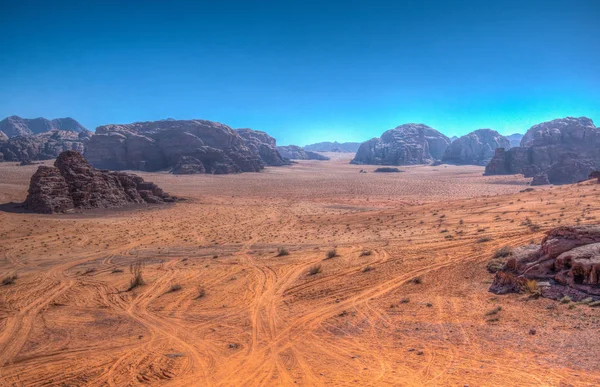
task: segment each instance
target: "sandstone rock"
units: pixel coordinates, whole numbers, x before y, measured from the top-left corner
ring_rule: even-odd
[[[499,174],[512,174],[523,173],[527,178],[543,172],[547,174],[550,183],[555,184],[573,183],[585,179],[590,172],[600,166],[600,133],[589,118],[578,118],[568,117],[563,119],[558,119],[533,126],[522,139],[520,147],[512,148],[506,151],[498,149],[486,169],[486,174],[490,175]]]
[[[86,156],[92,165],[97,167],[117,170],[134,169],[153,171],[164,169],[175,169],[175,171],[192,170],[189,168],[175,168],[180,162],[198,161],[203,164],[203,170],[207,173],[258,172],[264,167],[265,162],[260,158],[260,147],[255,153],[240,134],[229,127],[219,123],[201,120],[170,120],[140,122],[131,124],[102,126],[96,129],[96,133],[90,141],[86,150]],[[182,159],[185,155],[192,157]],[[195,170],[201,171],[202,167]]]
[[[245,128],[243,129],[237,129],[238,134],[246,141],[246,144],[251,151],[259,156],[265,165],[270,166],[280,166],[288,164],[278,151],[276,147],[276,140],[264,132]]]
[[[9,137],[23,136],[43,133],[53,130],[57,130],[79,132],[87,131],[88,130],[75,120],[71,118],[62,118],[50,120],[44,118],[26,119],[16,116],[12,116],[0,121],[0,131],[4,132]]]
[[[590,295],[600,297],[600,226],[594,225],[587,225],[583,226],[563,226],[551,230],[542,241],[541,245],[530,245],[527,249],[516,249],[503,267],[502,274],[495,278],[490,291],[497,292],[506,289],[507,279],[520,278],[521,284],[525,279],[550,280],[557,284],[559,291],[550,289],[546,290],[542,294],[560,297],[566,294],[576,298],[584,298]],[[521,289],[511,289],[512,292],[517,292]]]
[[[531,185],[535,186],[538,185],[549,185],[550,183],[547,174],[542,172],[535,175],[532,180]]]
[[[307,151],[300,147],[295,145],[289,145],[287,146],[278,146],[277,149],[282,156],[286,159],[293,160],[318,160],[323,161],[331,159],[312,151]]]
[[[510,147],[510,148],[517,147],[519,147],[522,139],[523,138],[523,134],[517,133],[515,133],[504,137],[509,141]]]
[[[397,165],[429,164],[438,159],[441,159],[450,143],[450,139],[434,129],[422,124],[406,124],[384,132],[380,138],[375,138],[363,143],[359,148],[354,159],[350,162],[354,164]]]
[[[507,149],[511,146],[508,140],[497,132],[490,129],[479,129],[459,138],[451,143],[446,150],[442,161],[451,163],[460,164],[485,165],[493,158],[496,148],[503,148]]]
[[[352,153],[356,153],[356,152],[361,144],[360,142],[349,142],[341,143],[337,142],[322,142],[308,145],[304,146],[304,151],[321,152],[333,152]]]
[[[56,130],[52,130],[38,134],[14,137],[0,143],[0,152],[3,156],[4,160],[9,161],[43,160],[56,158],[62,152],[69,150],[73,150],[79,152],[83,152],[93,133],[86,130],[80,132]]]
[[[174,174],[192,174],[205,173],[206,171],[203,163],[199,160],[194,157],[190,156],[182,156],[180,159],[171,171]]]
[[[9,138],[4,132],[0,131],[0,141],[7,141]]]
[[[46,213],[64,212],[74,209],[106,208],[119,207],[135,203],[159,203],[172,202],[176,199],[164,192],[153,183],[146,182],[140,177],[133,174],[94,169],[80,153],[73,151],[66,151],[59,155],[53,167],[40,166],[31,179],[28,195],[24,203],[24,207],[35,212]]]

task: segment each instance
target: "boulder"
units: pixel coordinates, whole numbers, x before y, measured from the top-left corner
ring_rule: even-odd
[[[399,165],[429,164],[436,160],[441,159],[450,143],[450,139],[441,133],[434,129],[422,124],[406,124],[384,132],[380,138],[374,138],[361,144],[357,152],[355,158],[350,162],[354,164]]]
[[[88,131],[85,127],[75,120],[71,118],[61,118],[50,120],[44,118],[26,119],[16,116],[12,116],[0,121],[0,131],[4,132],[9,137],[24,136],[43,133],[53,130],[57,130],[77,132]]]
[[[565,295],[581,299],[591,296],[600,298],[600,225],[584,225],[580,226],[562,226],[549,231],[542,241],[540,245],[530,245],[525,248],[515,249],[504,265],[503,269],[497,274],[489,291],[505,293],[510,281],[514,284],[523,283],[527,279],[550,281],[549,289],[544,289],[541,294],[554,298],[559,298]],[[509,291],[516,292],[521,290],[516,286]]]
[[[508,174],[523,174],[527,177],[532,177],[540,173],[546,173],[551,184],[564,184],[573,183],[585,179],[590,172],[600,167],[600,132],[590,119],[584,117],[578,118],[569,117],[535,125],[529,129],[521,141],[521,146],[504,150],[497,149],[495,155],[486,167],[485,175]]]
[[[67,151],[60,154],[55,162],[54,167],[40,166],[31,179],[27,198],[24,203],[25,208],[35,212],[44,213],[64,212],[75,209],[108,208],[121,207],[131,204],[174,202],[175,198],[162,191],[159,187],[152,183],[146,182],[140,177],[134,174],[94,169],[81,154],[75,151]]]
[[[38,134],[13,137],[5,141],[0,141],[0,153],[6,161],[18,161],[54,159],[62,152],[69,150],[73,150],[79,152],[84,152],[86,145],[92,136],[92,132],[85,130],[80,132],[57,130],[51,130]]]
[[[550,184],[549,179],[547,174],[542,172],[535,175],[531,183],[532,186],[543,185],[548,185]]]
[[[281,155],[278,151],[276,145],[276,139],[264,132],[246,128],[242,129],[236,129],[237,133],[246,141],[246,144],[251,151],[259,156],[264,164],[268,166],[280,166],[290,164]]]
[[[218,173],[259,172],[266,163],[260,156],[260,147],[255,147],[258,140],[251,145],[237,132],[225,125],[215,122],[200,120],[174,120],[167,120],[119,125],[110,125],[98,127],[87,147],[85,155],[94,167],[118,170],[128,169],[152,171],[171,169],[176,171],[193,170],[189,168],[174,168],[191,161],[203,163],[203,168],[194,168],[200,173]],[[181,158],[188,155],[192,158]]]
[[[322,161],[329,160],[330,158],[317,153],[311,151],[307,151],[300,147],[295,145],[289,145],[287,146],[278,146],[277,149],[282,156],[286,159],[293,160],[318,160]]]
[[[502,148],[509,149],[510,143],[506,138],[495,131],[490,129],[479,129],[461,137],[450,144],[446,150],[442,161],[449,163],[460,164],[487,165],[494,155],[497,148]]]

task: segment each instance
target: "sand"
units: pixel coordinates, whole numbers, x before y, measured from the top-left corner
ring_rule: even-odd
[[[562,224],[598,223],[600,185],[587,183],[522,192],[529,180],[518,176],[482,176],[483,168],[471,166],[402,167],[403,173],[375,174],[374,167],[349,165],[345,155],[336,155],[329,162],[304,161],[289,167],[268,168],[263,172],[224,176],[176,176],[164,173],[139,173],[172,194],[188,199],[177,204],[49,216],[14,212],[7,206],[0,206],[0,273],[3,278],[17,274],[14,284],[0,286],[0,386],[63,385],[117,386],[128,385],[219,386],[355,385],[376,386],[600,386],[600,309],[517,295],[497,296],[487,291],[493,277],[485,268],[494,251],[504,245],[518,246],[542,239],[545,231]],[[0,203],[23,200],[35,166],[16,167],[14,163],[0,163]],[[131,279],[130,264],[142,262],[144,284],[128,291]],[[326,260],[326,253],[334,248],[338,256]],[[278,247],[288,249],[289,255],[277,256]],[[308,271],[317,265],[321,271],[313,276]],[[524,221],[540,226],[534,231]]]

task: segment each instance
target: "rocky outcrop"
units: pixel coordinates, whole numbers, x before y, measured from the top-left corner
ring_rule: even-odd
[[[580,118],[567,117],[535,125],[526,133],[521,142],[521,146],[506,150],[498,147],[494,156],[486,168],[486,175],[511,174],[523,174],[527,177],[532,177],[541,173],[546,173],[551,184],[562,184],[573,183],[585,179],[590,172],[600,167],[600,132],[590,119],[584,117]]]
[[[496,148],[509,148],[510,144],[508,140],[497,132],[490,129],[479,129],[461,137],[450,144],[446,150],[442,160],[447,163],[481,165],[486,165],[493,158]]]
[[[4,132],[0,131],[0,141],[7,141],[9,138]]]
[[[270,166],[280,166],[290,164],[281,156],[276,147],[276,139],[263,132],[245,128],[243,129],[237,129],[237,133],[246,141],[246,144],[251,151],[259,156],[265,165]]]
[[[98,127],[86,150],[86,156],[94,167],[116,170],[132,169],[137,170],[154,171],[179,167],[174,170],[180,172],[182,166],[190,162],[203,164],[203,168],[195,168],[199,171],[203,170],[208,173],[259,172],[265,165],[259,154],[252,151],[242,136],[228,126],[215,122],[200,120],[162,120],[164,121],[143,122],[121,125],[110,125]]]
[[[534,176],[531,183],[532,186],[542,185],[546,185],[550,184],[550,182],[547,174],[542,172],[543,173],[539,173]]]
[[[441,159],[450,143],[450,139],[441,133],[434,129],[422,124],[406,124],[384,132],[380,138],[375,138],[361,144],[351,164],[399,165],[429,164],[436,160]]]
[[[541,287],[541,295],[556,299],[568,296],[577,301],[591,296],[600,300],[600,225],[586,225],[584,226],[563,226],[551,230],[539,245],[530,245],[525,248],[515,249],[505,262],[501,271],[497,273],[490,290],[498,294],[521,291],[519,284],[524,284],[526,279],[531,279],[544,282],[545,286]]]
[[[44,118],[26,119],[16,116],[12,116],[0,121],[0,131],[4,132],[8,137],[25,136],[47,132],[53,130],[57,130],[77,132],[83,132],[88,130],[73,118],[62,118],[50,120]]]
[[[322,142],[308,145],[304,146],[304,151],[321,152],[331,152],[352,153],[356,153],[361,144],[360,142],[347,142],[341,143],[337,142]]]
[[[522,139],[523,137],[523,135],[519,133],[513,133],[515,134],[510,134],[512,135],[505,136],[508,140],[510,144],[510,148],[517,147],[519,147]]]
[[[293,160],[317,160],[322,161],[329,160],[330,158],[311,151],[307,151],[300,147],[295,145],[290,145],[286,146],[277,146],[277,149],[282,156],[286,159]]]
[[[85,130],[81,132],[54,130],[34,135],[19,136],[11,138],[5,141],[0,141],[0,153],[5,161],[17,161],[40,160],[54,159],[62,152],[69,150],[73,150],[79,152],[83,152],[92,135],[92,132]]]
[[[60,154],[55,162],[54,167],[40,166],[31,179],[27,198],[24,203],[25,208],[35,212],[46,213],[66,212],[75,209],[107,208],[122,207],[130,204],[159,203],[172,202],[176,200],[151,182],[146,182],[140,177],[133,174],[94,169],[80,153],[73,151],[67,151]]]

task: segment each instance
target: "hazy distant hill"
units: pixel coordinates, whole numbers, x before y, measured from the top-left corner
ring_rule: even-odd
[[[361,144],[360,142],[347,142],[343,143],[335,142],[322,142],[318,143],[312,144],[304,146],[304,149],[308,151],[319,152],[342,152],[355,153],[358,149]]]
[[[8,137],[12,137],[38,134],[54,130],[70,131],[79,133],[87,130],[85,127],[75,120],[69,117],[50,120],[41,117],[33,119],[27,119],[16,116],[10,116],[1,121],[0,122],[0,131],[4,132]]]
[[[523,134],[516,133],[514,134],[513,134],[505,136],[509,141],[510,143],[510,147],[519,147],[520,145],[521,140],[523,136]]]

